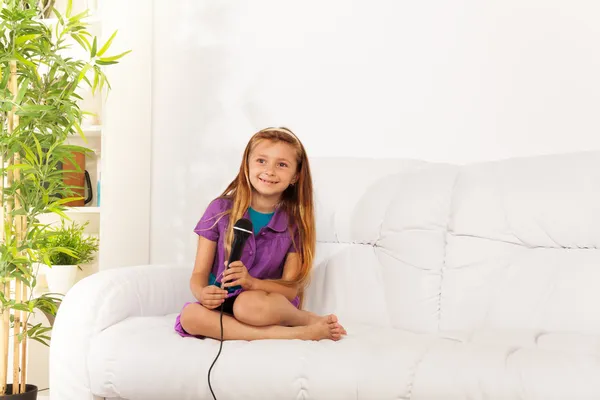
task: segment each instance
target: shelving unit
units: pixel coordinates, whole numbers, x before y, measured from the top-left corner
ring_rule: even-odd
[[[93,201],[83,207],[72,207],[66,211],[70,219],[90,222],[87,233],[100,236],[100,249],[93,269],[88,269],[90,273],[116,268],[150,263],[150,247],[152,144],[152,84],[154,3],[146,0],[73,0],[73,14],[79,13],[86,8],[97,11],[87,20],[93,24],[92,33],[98,37],[101,44],[105,43],[113,32],[119,32],[111,46],[111,56],[133,49],[118,65],[108,66],[107,71],[112,89],[108,97],[91,98],[88,93],[78,93],[86,100],[80,107],[85,110],[98,110],[99,118],[83,120],[83,127],[88,143],[77,136],[71,137],[68,142],[90,148],[94,151],[86,161],[85,167],[90,174],[93,188],[97,188],[97,175],[101,172],[101,204],[97,205],[97,194],[94,190]],[[28,354],[28,380],[42,389],[48,388],[48,348],[36,342],[32,342]],[[57,0],[55,6],[63,12],[68,0]],[[33,321],[48,324],[45,316],[37,314]],[[137,161],[131,163],[133,149]],[[51,20],[46,20],[48,24],[56,23]]]
[[[65,213],[71,221],[81,224],[87,222],[86,234],[100,238],[100,226],[101,208],[98,203],[98,191],[101,187],[102,146],[104,129],[102,125],[104,114],[103,93],[97,93],[92,96],[91,89],[77,91],[83,99],[79,105],[82,110],[96,113],[95,117],[85,116],[82,122],[82,127],[86,140],[75,134],[68,139],[67,143],[86,147],[92,150],[91,154],[86,155],[85,168],[90,177],[92,192],[92,201],[84,206],[78,207],[68,207]],[[28,366],[28,380],[41,390],[49,387],[49,373],[48,369],[49,351],[47,347],[32,341],[29,346]],[[90,25],[90,32],[102,42],[108,39],[102,35],[101,0],[73,0],[73,16],[89,7],[93,15],[85,19]],[[96,273],[99,269],[100,254],[96,253],[93,264],[84,265],[77,273],[76,282],[91,274]],[[49,292],[43,266],[38,275],[38,286],[34,291],[34,296]],[[47,214],[40,218],[40,222],[48,224],[60,224],[62,218],[56,214]],[[32,323],[48,324],[46,317],[40,313],[34,313],[32,317]],[[57,0],[54,6],[64,14],[67,0]],[[67,51],[68,55],[75,58],[81,58],[85,54],[77,50],[73,49]],[[55,25],[59,21],[55,18],[41,20],[44,24]],[[73,42],[74,48],[80,48],[77,43]],[[88,194],[87,187],[84,195]]]

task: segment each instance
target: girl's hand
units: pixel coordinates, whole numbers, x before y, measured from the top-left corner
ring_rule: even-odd
[[[228,292],[214,285],[209,286],[205,286],[201,291],[200,296],[200,303],[205,307],[209,309],[213,309],[219,307],[224,301]]]
[[[222,281],[224,284],[224,288],[236,286],[241,286],[245,290],[251,290],[257,278],[253,278],[248,272],[244,264],[240,261],[236,261],[231,263],[229,267],[224,271]],[[224,263],[227,265],[227,262]]]

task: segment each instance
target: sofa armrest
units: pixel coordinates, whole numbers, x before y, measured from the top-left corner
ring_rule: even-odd
[[[70,289],[60,305],[51,335],[49,376],[52,399],[71,400],[93,400],[88,372],[87,359],[91,339],[101,331],[130,317],[137,316],[158,316],[179,312],[185,302],[194,300],[189,288],[191,266],[163,265],[142,265],[140,266],[118,268],[99,272],[82,280]]]

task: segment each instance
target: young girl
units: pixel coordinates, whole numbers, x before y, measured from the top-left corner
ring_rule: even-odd
[[[190,288],[197,301],[185,304],[176,320],[175,329],[181,336],[220,338],[220,306],[223,305],[223,340],[292,339],[318,340],[325,339],[339,340],[346,332],[334,315],[321,316],[301,310],[302,294],[310,276],[315,246],[312,182],[308,160],[304,147],[295,135],[287,128],[268,128],[255,133],[246,147],[238,175],[220,196],[211,202],[194,230],[199,236],[195,263],[190,282]],[[242,217],[252,220],[254,235],[248,238],[240,259],[226,268],[233,236],[232,226]]]

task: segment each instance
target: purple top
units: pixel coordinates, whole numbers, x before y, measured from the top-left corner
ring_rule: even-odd
[[[242,252],[241,260],[252,277],[260,279],[281,279],[283,271],[283,267],[287,254],[296,251],[293,244],[288,228],[289,219],[287,214],[284,210],[277,208],[269,223],[256,234],[249,237]],[[216,252],[211,272],[220,282],[225,268],[225,250],[224,241],[229,223],[229,214],[221,214],[231,209],[233,201],[223,198],[217,198],[210,203],[205,212],[195,227],[194,232],[210,240],[218,243]],[[227,294],[227,298],[242,293],[242,288]],[[294,241],[297,245],[299,241],[297,230],[292,229],[295,235]],[[297,297],[291,303],[298,307],[300,298]],[[250,220],[247,209],[243,217]]]

